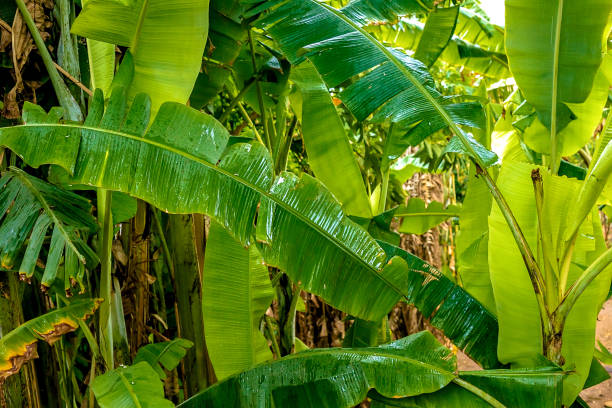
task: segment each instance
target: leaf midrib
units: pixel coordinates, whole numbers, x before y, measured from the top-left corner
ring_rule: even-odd
[[[93,132],[110,134],[148,144],[173,153],[200,164],[213,170],[218,172],[267,198],[275,203],[283,209],[318,232],[322,236],[339,248],[353,259],[364,266],[371,274],[383,282],[402,297],[406,298],[406,296],[399,288],[392,284],[380,274],[378,270],[369,264],[347,247],[340,241],[287,204],[274,195],[220,167],[200,158],[178,149],[149,139],[136,136],[123,132],[76,124],[46,124],[28,124],[11,127],[11,129],[22,128],[33,128],[37,127],[48,128],[64,128],[80,130],[88,130]],[[67,167],[66,170],[71,171]]]

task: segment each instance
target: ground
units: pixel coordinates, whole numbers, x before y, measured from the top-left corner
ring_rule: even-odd
[[[612,407],[612,378],[603,383],[588,389],[582,392],[581,395],[586,402],[593,408]],[[598,320],[596,338],[605,345],[608,350],[612,350],[612,299],[606,302],[599,315]],[[612,374],[612,366],[606,366],[607,370]]]

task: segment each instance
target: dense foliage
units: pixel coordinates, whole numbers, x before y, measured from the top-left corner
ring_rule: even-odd
[[[612,76],[612,4],[607,0],[505,0],[505,25],[494,25],[477,0],[164,0],[18,0],[0,5],[0,85],[4,98],[0,128],[0,389],[2,406],[125,407],[352,407],[363,403],[373,407],[587,407],[578,393],[609,378],[601,364],[610,362],[610,352],[594,343],[597,314],[611,291],[612,257],[604,232],[612,197],[612,116],[610,112]],[[296,315],[305,311],[303,294],[342,312],[350,326],[339,347],[310,349],[296,334]],[[436,268],[408,251],[401,236],[424,233],[442,225],[446,232],[442,268]],[[399,304],[413,304],[433,329],[393,339],[389,327],[391,310]],[[423,173],[445,180],[442,202],[410,197],[409,181]],[[456,362],[459,349],[483,369],[463,372]]]

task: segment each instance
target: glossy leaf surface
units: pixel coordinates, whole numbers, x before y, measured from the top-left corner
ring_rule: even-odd
[[[206,344],[217,378],[221,380],[250,368],[254,365],[273,358],[266,340],[260,330],[260,323],[265,312],[271,304],[274,294],[267,269],[256,247],[244,248],[220,225],[213,220],[207,237],[203,285],[203,314]]]

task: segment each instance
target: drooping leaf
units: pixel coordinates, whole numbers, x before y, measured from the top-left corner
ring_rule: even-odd
[[[3,268],[11,268],[15,262],[18,252],[28,239],[25,252],[20,263],[19,272],[22,279],[29,279],[33,276],[36,264],[40,254],[47,231],[51,228],[52,234],[51,245],[41,283],[45,289],[50,287],[56,277],[61,257],[66,256],[66,267],[69,272],[68,280],[72,279],[77,280],[79,264],[93,268],[98,262],[97,256],[83,240],[83,233],[94,232],[98,227],[92,215],[92,205],[87,199],[49,184],[32,176],[17,168],[11,168],[0,180],[0,253]],[[68,262],[69,256],[74,256],[74,262]]]
[[[142,92],[148,93],[152,100],[152,117],[156,112],[164,101],[175,101],[184,104],[188,99],[200,69],[208,30],[208,0],[191,0],[178,3],[161,0],[136,0],[128,2],[100,0],[88,0],[72,27],[72,32],[90,39],[128,47],[134,59],[135,71],[134,79],[129,92],[130,99]]]
[[[62,335],[76,330],[79,326],[79,320],[84,320],[94,313],[101,301],[100,299],[87,299],[83,300],[76,300],[66,307],[56,309],[26,322],[0,338],[0,380],[3,381],[8,377],[18,372],[23,364],[34,358],[38,357],[36,350],[38,341],[43,340],[50,344],[58,340]]]
[[[317,178],[321,180],[343,205],[346,212],[351,215],[368,218],[372,215],[368,197],[360,170],[351,147],[343,124],[333,103],[328,91],[319,74],[310,61],[305,61],[298,66],[293,68],[291,72],[291,80],[297,84],[301,97],[301,112],[302,136],[308,156],[309,164]]]
[[[467,372],[459,372],[459,378],[475,386],[494,398],[506,407],[558,408],[561,404],[563,372],[544,369],[534,370],[490,370]],[[373,396],[372,408],[408,407],[413,408],[436,408],[440,407],[451,408],[490,408],[490,404],[474,393],[454,383],[452,383],[435,393],[425,394],[410,398],[381,401],[377,401],[377,396]]]
[[[266,340],[260,330],[260,323],[266,310],[271,304],[274,294],[267,269],[256,247],[245,248],[232,238],[222,226],[213,220],[207,239],[203,284],[203,317],[207,349],[217,377],[220,380],[250,368],[254,365],[273,358]]]
[[[481,144],[470,134],[466,134],[466,138],[476,154],[475,156],[471,154],[457,136],[453,136],[444,149],[443,154],[452,153],[457,153],[469,155],[473,158],[479,157],[483,164],[488,167],[497,163],[499,157],[494,153],[487,149]]]
[[[146,362],[155,370],[161,379],[167,378],[163,369],[170,371],[177,367],[181,360],[186,354],[188,349],[192,347],[193,343],[187,339],[177,338],[171,341],[149,344],[139,348],[133,363]]]
[[[143,408],[147,407],[154,408],[166,408],[175,407],[172,403],[164,398],[164,390],[162,381],[154,369],[146,362],[142,362],[126,367],[121,367],[108,371],[101,375],[96,376],[91,385],[94,394],[97,402],[101,408]]]
[[[398,207],[395,213],[396,217],[402,218],[402,222],[398,231],[405,233],[422,234],[450,218],[459,216],[460,207],[455,205],[451,205],[445,208],[441,202],[433,201],[427,205],[421,198],[415,197],[409,200],[405,205]]]
[[[555,1],[507,0],[505,4],[506,28],[506,49],[511,70],[518,85],[528,101],[535,107],[544,125],[550,129],[552,109],[556,105],[557,132],[561,130],[571,121],[572,112],[567,103],[581,103],[585,101],[593,86],[593,81],[602,61],[602,40],[612,6],[611,2],[604,0],[564,0]]]
[[[310,59],[327,85],[332,88],[356,78],[350,85],[345,86],[338,96],[354,116],[361,122],[375,112],[374,121],[390,120],[408,125],[426,122],[433,127],[434,123],[449,126],[456,131],[456,124],[479,127],[472,119],[472,111],[469,116],[457,115],[446,107],[454,103],[453,98],[443,97],[435,88],[433,80],[422,63],[395,49],[389,49],[377,41],[357,24],[336,9],[313,0],[287,0],[278,5],[276,1],[264,4],[277,6],[259,20],[259,24],[277,41],[282,51],[294,65],[306,57]]]
[[[494,316],[480,303],[463,289],[440,272],[420,259],[398,247],[393,246],[382,241],[378,241],[389,257],[399,256],[405,260],[411,272],[406,281],[398,283],[407,294],[406,301],[415,306],[432,325],[442,330],[453,343],[485,368],[494,368],[500,365],[497,359],[497,344],[498,324]]]
[[[444,8],[436,8],[428,17],[418,45],[415,52],[414,57],[422,62],[429,67],[433,65],[448,44],[455,30],[460,8],[459,6]]]
[[[287,406],[305,407],[326,406],[338,408],[355,406],[364,400],[369,389],[374,388],[384,396],[404,396],[436,391],[449,383],[455,377],[456,361],[455,356],[437,342],[430,332],[422,332],[378,347],[348,349],[336,348],[311,350],[288,356],[280,360],[258,366],[250,370],[228,378],[184,402],[180,407],[184,408],[205,406],[226,408],[248,406],[252,407]],[[403,372],[410,375],[397,375]]]

